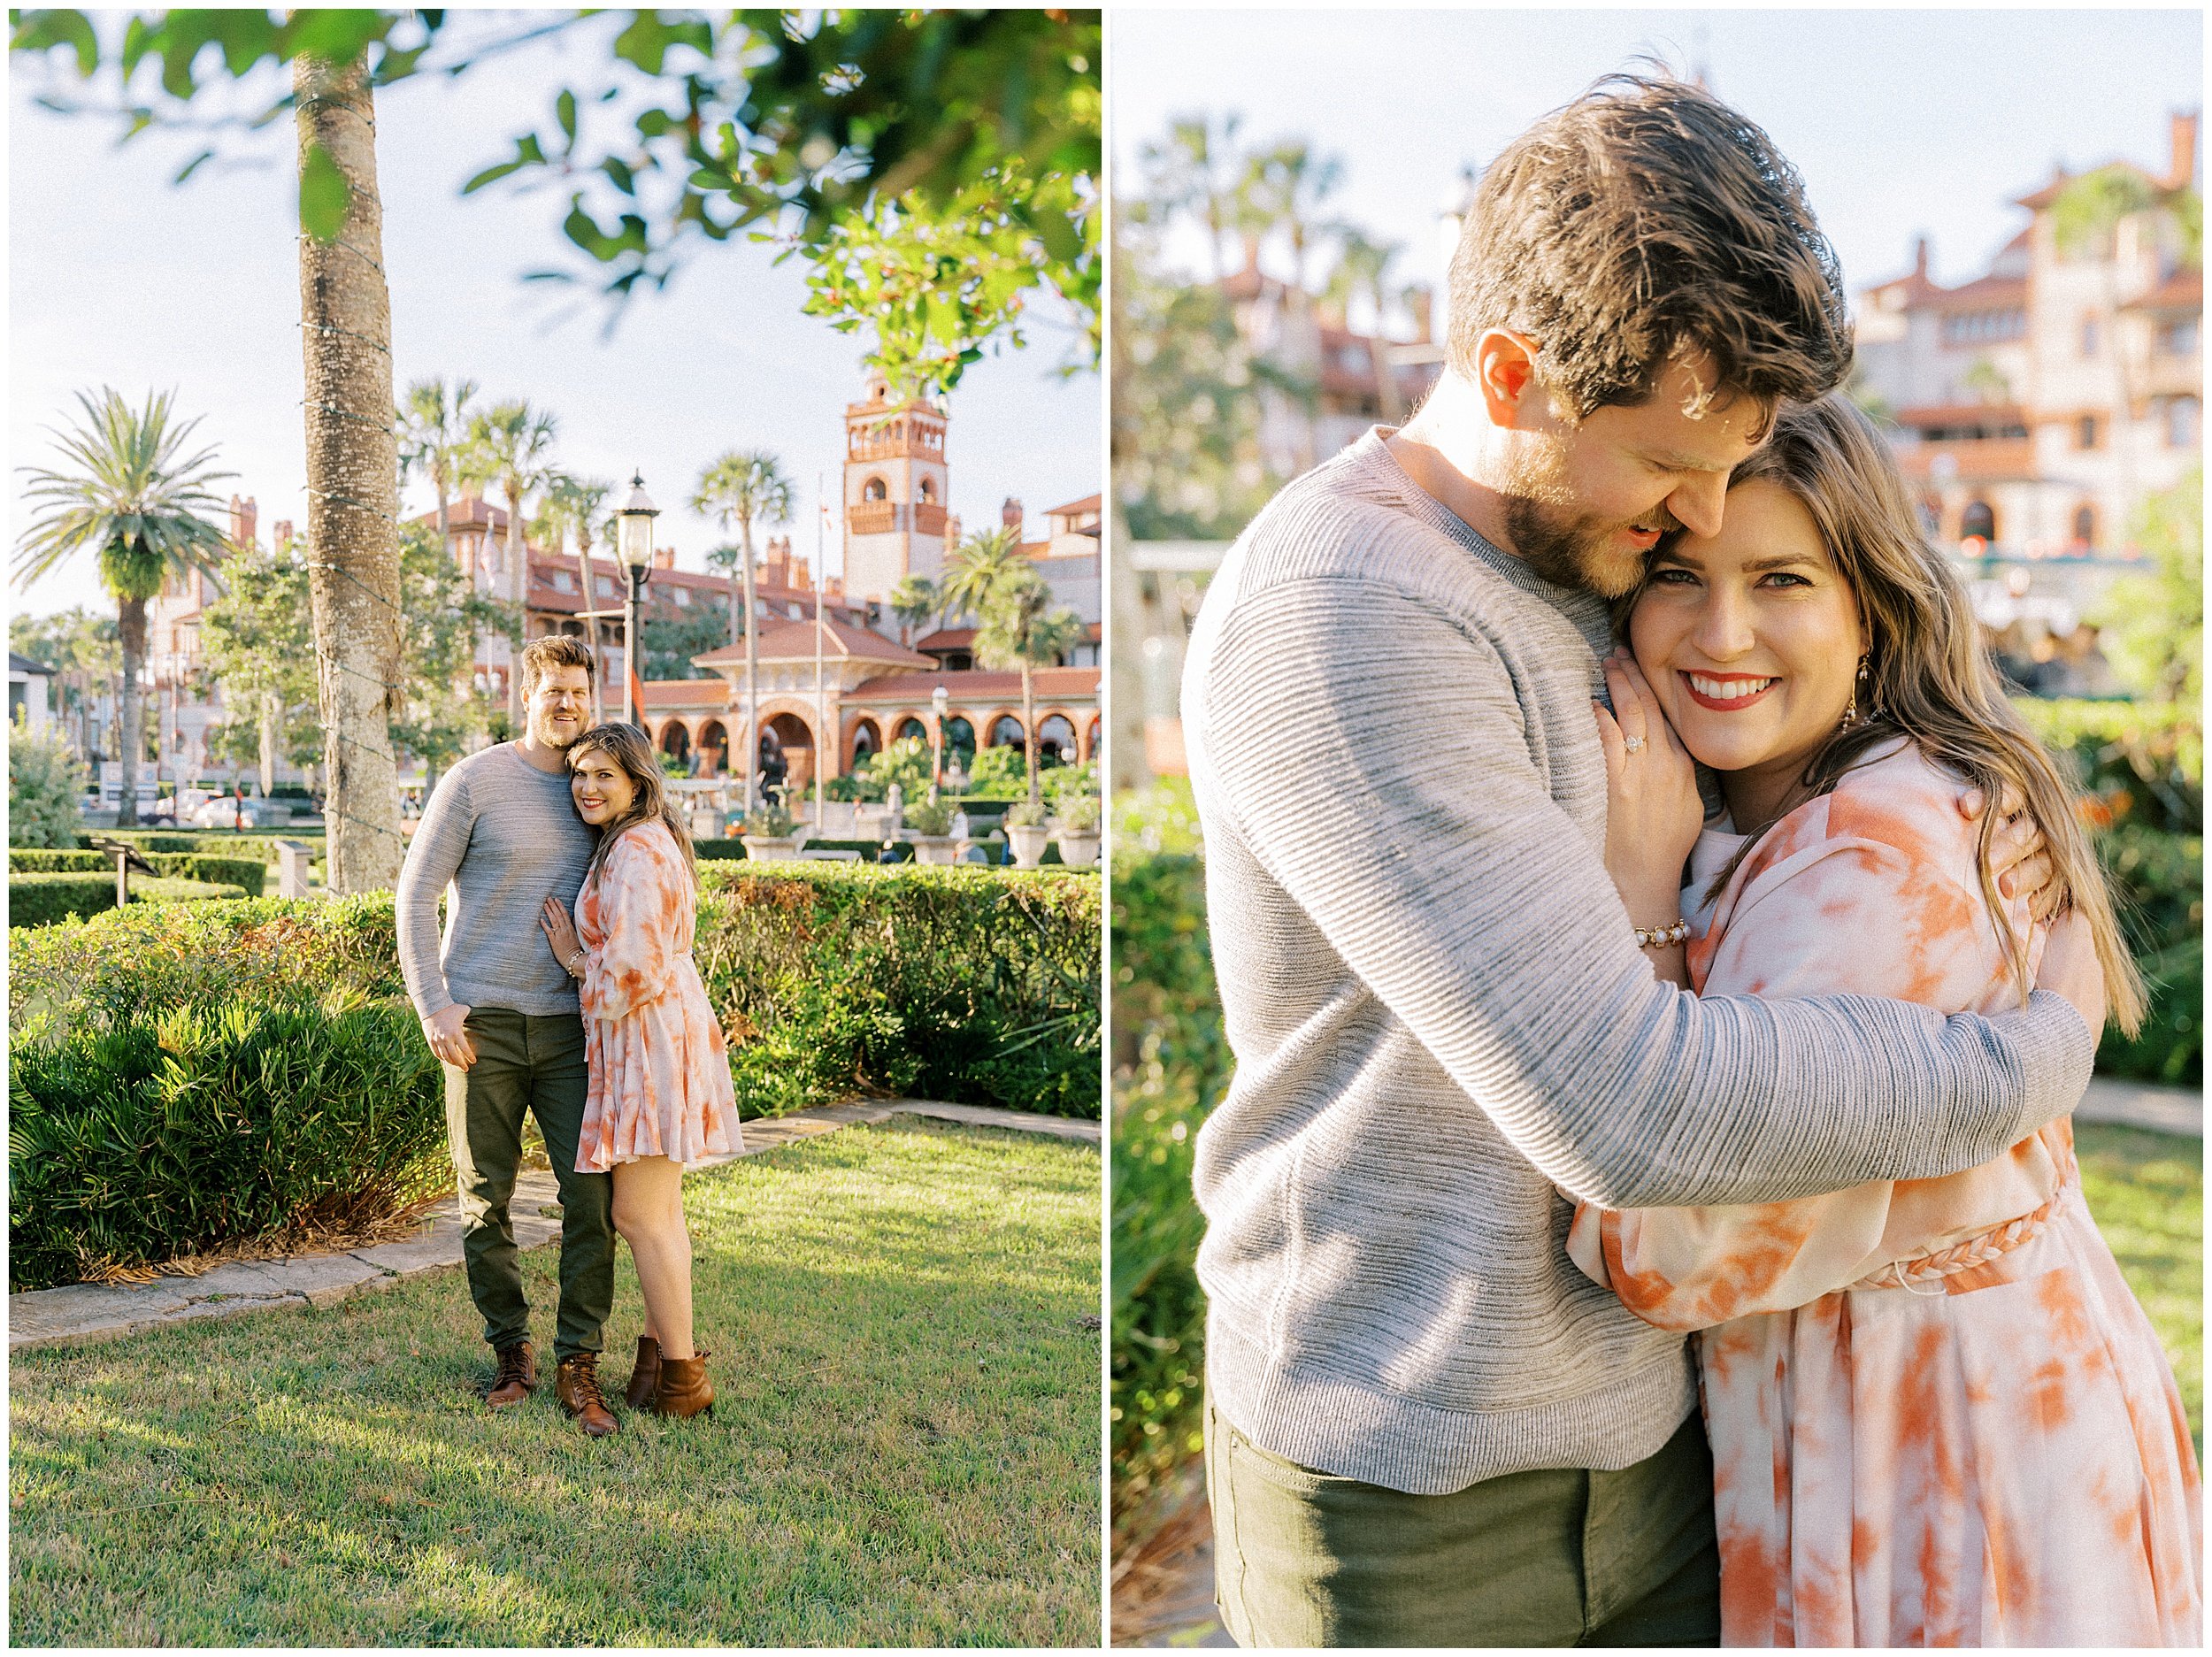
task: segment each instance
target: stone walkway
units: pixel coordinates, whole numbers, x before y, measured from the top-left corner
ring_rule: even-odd
[[[8,1350],[103,1340],[193,1318],[221,1317],[286,1306],[327,1307],[355,1293],[389,1286],[405,1277],[462,1263],[457,1198],[441,1206],[414,1238],[355,1250],[221,1265],[199,1277],[164,1277],[142,1285],[76,1285],[9,1295]],[[743,1124],[744,1151],[703,1162],[707,1167],[762,1154],[857,1124],[879,1123],[902,1114],[1101,1144],[1101,1124],[1006,1110],[918,1100],[855,1101]],[[509,1209],[518,1248],[535,1249],[557,1239],[560,1230],[557,1182],[551,1171],[532,1170],[520,1174]]]

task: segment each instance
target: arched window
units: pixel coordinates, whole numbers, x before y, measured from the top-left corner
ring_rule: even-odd
[[[1089,724],[1086,740],[1086,753],[1094,763],[1100,759],[1101,719],[1095,716]]]
[[[2072,523],[2072,537],[2077,550],[2087,550],[2094,547],[2096,541],[2096,514],[2093,506],[2084,503],[2074,512]]]
[[[894,740],[904,740],[910,738],[927,742],[929,739],[929,732],[923,721],[917,717],[910,717],[899,722],[894,733]]]
[[[704,779],[726,774],[730,742],[726,728],[719,720],[709,720],[701,729],[698,740],[700,754],[699,775]]]
[[[918,499],[926,503],[933,503],[936,499],[936,488],[933,479],[925,474],[919,480],[918,487]]]
[[[1961,538],[1978,537],[1990,542],[1996,539],[1994,511],[1987,502],[1977,500],[1970,503],[1964,510],[1961,522]]]
[[[1041,766],[1050,766],[1074,763],[1076,740],[1074,727],[1066,717],[1055,714],[1044,719],[1039,727],[1039,760]]]
[[[1010,714],[1002,716],[992,724],[987,744],[992,747],[1022,747],[1025,743],[1025,733],[1020,719]]]
[[[864,763],[879,750],[881,745],[878,728],[872,719],[863,718],[856,722],[851,738],[851,766],[856,769]]]
[[[863,500],[870,502],[879,502],[887,498],[887,487],[883,478],[872,476],[865,480],[863,487]]]
[[[662,752],[672,756],[680,761],[688,761],[690,748],[689,734],[685,725],[679,720],[671,720],[662,730],[658,745]]]
[[[963,757],[963,764],[972,756],[977,746],[973,726],[964,717],[949,716],[944,724],[944,742],[949,754],[956,753]]]

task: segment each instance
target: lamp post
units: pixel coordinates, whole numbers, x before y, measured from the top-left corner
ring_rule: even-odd
[[[626,674],[624,705],[626,722],[640,725],[638,701],[641,699],[641,678],[638,666],[638,606],[642,587],[649,579],[652,556],[652,524],[659,513],[642,487],[641,472],[634,473],[631,494],[618,511],[620,556],[626,579],[624,619],[624,643]]]
[[[933,717],[933,778],[929,798],[932,804],[935,803],[939,796],[943,763],[944,724],[949,704],[949,694],[945,687],[940,683],[933,691],[932,701]]]

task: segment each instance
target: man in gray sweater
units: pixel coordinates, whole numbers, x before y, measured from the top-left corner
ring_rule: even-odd
[[[588,1078],[576,983],[549,947],[539,922],[548,895],[572,909],[595,840],[572,802],[565,754],[588,726],[593,658],[588,647],[571,636],[534,640],[520,655],[526,735],[464,758],[440,782],[411,841],[397,892],[398,943],[405,982],[432,1048],[445,1065],[449,1141],[459,1183],[467,1281],[497,1361],[486,1400],[495,1410],[524,1401],[538,1378],[509,1206],[519,1165],[525,1111],[536,1117],[562,1195],[560,1290],[555,1347],[557,1398],[586,1433],[602,1437],[617,1430],[595,1371],[614,1293],[611,1176],[575,1171]],[[442,947],[437,926],[438,899],[450,891]]]
[[[1715,1644],[1719,1629],[1709,1467],[1684,1339],[1646,1325],[1573,1267],[1563,1249],[1572,1196],[1615,1207],[1764,1201],[1978,1164],[2073,1105],[2086,1082],[2102,991],[2084,949],[2059,947],[2026,1009],[1988,1020],[1876,999],[1699,1000],[1656,977],[1603,864],[1607,781],[1590,707],[1610,639],[1607,606],[1665,528],[1717,529],[1730,468],[1755,449],[1777,406],[1839,385],[1851,357],[1840,274],[1790,168],[1756,127],[1694,88],[1620,76],[1532,128],[1486,174],[1451,269],[1448,372],[1405,430],[1374,433],[1280,493],[1230,552],[1195,625],[1184,687],[1185,732],[1206,845],[1210,933],[1235,1080],[1198,1139],[1195,1187],[1210,1225],[1198,1263],[1208,1297],[1208,1455],[1223,1617],[1244,1645]]]

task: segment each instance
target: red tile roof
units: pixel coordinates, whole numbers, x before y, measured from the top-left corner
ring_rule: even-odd
[[[872,677],[843,695],[846,704],[860,701],[927,703],[934,687],[942,684],[955,702],[1019,700],[1022,679],[1018,671],[941,671]],[[1095,667],[1036,669],[1033,675],[1034,693],[1041,700],[1096,699],[1101,671]]]
[[[866,660],[929,669],[936,665],[927,657],[864,628],[832,618],[824,625],[820,653],[826,658]],[[764,625],[759,633],[756,654],[759,661],[812,660],[817,652],[816,625],[811,621],[785,621]],[[723,647],[691,658],[695,665],[742,664],[746,650],[741,644]]]
[[[1102,508],[1102,495],[1097,492],[1085,497],[1048,510],[1047,516],[1074,515],[1099,512]]]
[[[2201,271],[2179,270],[2155,288],[2120,306],[2123,311],[2201,311],[2203,301],[2203,279]]]

